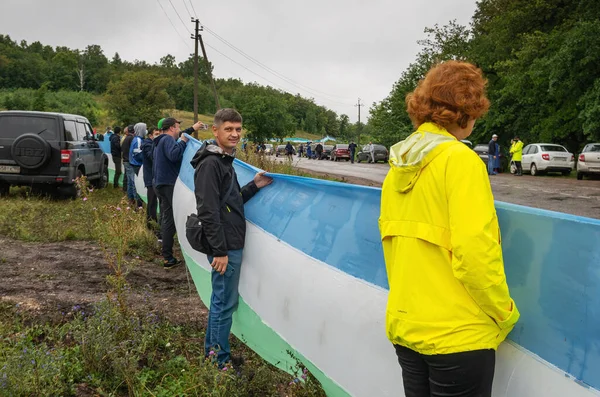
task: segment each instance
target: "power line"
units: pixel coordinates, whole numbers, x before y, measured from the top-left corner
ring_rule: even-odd
[[[166,11],[163,7],[159,0],[156,0],[160,7],[163,12],[167,18],[178,35],[189,49],[191,50],[191,48],[188,43],[179,32],[169,16],[168,15]]]
[[[177,10],[174,6],[171,0],[168,0],[170,4],[174,10],[177,15],[183,26],[186,26],[184,21],[182,19],[179,14]],[[186,27],[186,28],[191,35],[191,31]]]
[[[205,45],[229,60],[234,63],[240,66],[246,70],[266,81],[270,83],[284,91],[290,93],[283,87],[258,74],[242,64],[236,61],[209,44],[204,43],[206,44]]]
[[[194,8],[193,4],[191,0],[189,0],[189,2],[191,6],[195,16],[197,17],[197,13]]]
[[[209,44],[205,44],[205,45],[221,55],[229,60],[234,63],[240,66],[251,73],[268,82],[274,86],[287,93],[291,95],[295,95],[284,87],[274,82],[255,72],[244,65],[240,63],[228,56]],[[324,99],[324,101],[343,105],[347,105],[346,103],[336,102],[332,100]]]
[[[213,31],[207,26],[203,25],[205,30],[246,58],[272,74],[305,91],[317,96],[323,95],[328,97],[345,98],[338,96],[325,93],[296,82],[266,65],[249,55],[226,40]],[[336,102],[346,105],[351,105],[348,103]],[[328,99],[332,101],[332,99]]]
[[[188,8],[185,0],[182,0],[186,10],[191,18],[193,18],[193,16],[190,12]]]

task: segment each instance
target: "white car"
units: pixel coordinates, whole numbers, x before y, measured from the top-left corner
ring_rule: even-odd
[[[568,151],[565,147],[555,144],[538,143],[528,145],[523,149],[522,166],[524,172],[528,172],[533,176],[538,175],[544,172],[559,172],[565,175],[569,175],[574,167],[574,155]]]
[[[579,156],[577,166],[577,179],[579,180],[583,179],[584,176],[592,174],[600,174],[600,143],[593,143],[585,146],[583,150]]]

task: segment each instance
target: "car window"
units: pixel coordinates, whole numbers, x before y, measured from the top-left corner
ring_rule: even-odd
[[[381,145],[374,145],[375,150],[383,151],[387,151],[387,148],[385,146]]]
[[[68,141],[76,141],[77,137],[75,123],[74,121],[69,121],[65,120],[64,122],[65,134],[65,140]]]
[[[13,139],[27,133],[33,133],[42,137],[47,140],[55,140],[58,138],[57,125],[55,118],[43,117],[39,117],[27,115],[5,115],[0,117],[0,138],[11,138]]]
[[[547,152],[567,152],[567,151],[564,147],[556,145],[542,145],[541,148],[542,151]]]
[[[87,138],[91,138],[93,135],[92,129],[90,128],[89,124],[85,123],[84,122],[84,126],[86,131],[86,136]]]
[[[538,147],[536,146],[532,146],[530,149],[528,154],[534,154],[538,153]]]
[[[348,149],[349,145],[348,147],[348,144],[338,144],[337,146],[336,144],[336,149]]]
[[[85,124],[77,122],[76,125],[76,133],[77,141],[85,141],[87,136],[84,125]]]
[[[586,150],[589,152],[600,152],[600,145],[589,145],[588,149]]]

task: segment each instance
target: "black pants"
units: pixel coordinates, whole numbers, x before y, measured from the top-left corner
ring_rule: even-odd
[[[147,186],[147,197],[148,201],[147,206],[147,222],[148,228],[152,228],[150,227],[151,221],[153,221],[158,223],[157,212],[158,198],[156,194],[155,190],[153,186]],[[160,223],[159,226],[160,228]]]
[[[495,365],[495,350],[480,350],[458,353],[439,355],[423,355],[402,346],[394,345],[402,371],[403,381],[406,397],[440,397],[444,396],[461,397],[491,397]]]
[[[516,171],[516,175],[522,175],[522,165],[521,161],[515,161],[515,165],[517,170]]]
[[[161,223],[161,233],[163,242],[162,245],[162,253],[163,257],[166,261],[173,259],[173,252],[174,236],[176,232],[176,229],[174,221],[173,208],[173,199],[174,185],[160,185],[155,188],[160,203]]]
[[[119,186],[119,180],[122,173],[122,161],[121,157],[113,157],[113,161],[115,165],[115,171],[113,184],[114,188],[118,188]]]
[[[354,163],[355,153],[356,152],[351,152],[350,155],[350,159],[351,163]]]

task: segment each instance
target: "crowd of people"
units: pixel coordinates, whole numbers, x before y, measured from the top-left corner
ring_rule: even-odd
[[[490,141],[490,160],[487,171],[476,153],[461,142],[471,134],[476,120],[488,110],[489,102],[485,95],[485,81],[480,69],[466,62],[448,61],[433,67],[406,98],[408,113],[417,131],[390,148],[390,169],[382,187],[379,224],[389,286],[386,320],[387,335],[395,350],[402,372],[405,396],[410,397],[449,395],[490,397],[495,367],[495,351],[519,319],[519,312],[509,292],[504,271],[500,232],[488,173],[494,173],[497,136]],[[196,213],[188,218],[187,228],[197,228],[191,246],[206,254],[212,270],[212,290],[204,354],[222,366],[237,359],[231,356],[229,341],[233,313],[238,305],[238,292],[246,229],[244,204],[273,180],[259,172],[246,186],[240,187],[233,164],[242,129],[242,116],[233,109],[221,109],[216,113],[212,128],[215,140],[204,143],[193,158]],[[158,198],[162,218],[159,223],[163,246],[164,267],[169,268],[179,263],[172,251],[175,228],[172,209],[174,188],[188,138],[180,133],[180,121],[167,117],[147,134],[143,123],[125,127],[125,138],[120,138],[120,128],[115,128],[111,139],[111,150],[117,171],[124,164],[127,195],[133,204],[137,198],[132,177],[144,166],[144,182],[149,191],[148,219],[155,219],[155,210],[150,202]],[[515,162],[523,145],[517,138],[512,141],[511,151]],[[189,133],[201,127],[201,122],[185,131]],[[309,157],[313,148],[306,146]]]
[[[111,156],[115,165],[114,188],[119,188],[122,170],[124,170],[123,185],[122,189],[126,194],[130,204],[136,208],[141,208],[143,203],[136,189],[135,179],[143,165],[143,179],[147,192],[147,224],[149,228],[153,228],[153,222],[159,226],[156,231],[157,239],[162,245],[163,266],[168,269],[182,263],[173,254],[173,247],[175,231],[175,226],[172,209],[173,191],[180,167],[183,155],[188,139],[180,130],[180,121],[170,117],[161,119],[155,127],[151,127],[148,131],[146,123],[141,122],[123,127],[115,126],[112,130],[108,128],[102,140],[109,140]],[[183,132],[190,134],[202,127],[204,123],[198,122]]]

